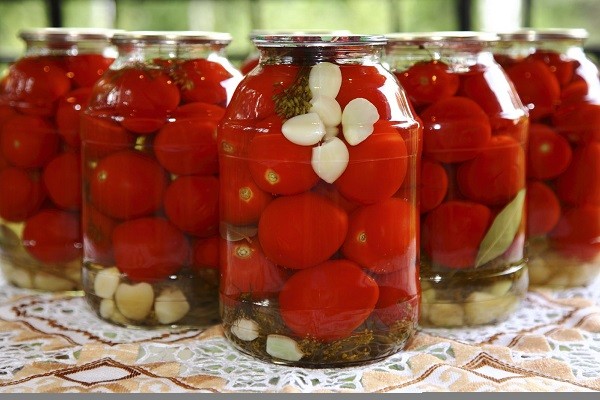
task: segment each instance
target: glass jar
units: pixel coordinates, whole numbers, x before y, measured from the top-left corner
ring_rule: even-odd
[[[597,66],[582,51],[587,32],[581,29],[524,29],[514,32],[501,34],[502,41],[496,52],[497,59],[505,69],[530,114],[529,145],[527,156],[528,218],[527,223],[530,284],[535,286],[568,287],[588,285],[594,281],[600,273],[600,202],[600,83]]]
[[[114,35],[113,41],[119,52],[117,59],[94,87],[91,101],[82,118],[83,190],[84,289],[88,302],[100,317],[119,325],[145,327],[176,326],[204,326],[218,322],[218,247],[219,219],[218,208],[219,186],[216,129],[241,75],[223,55],[231,35],[217,32],[127,32]]]
[[[81,218],[81,203],[80,143],[78,124],[79,113],[91,96],[91,87],[113,61],[116,54],[109,40],[114,31],[80,28],[40,28],[23,30],[20,34],[26,45],[25,54],[9,68],[5,77],[0,80],[0,129],[1,141],[0,164],[0,257],[2,269],[7,281],[18,287],[49,291],[75,291],[81,289],[81,264],[82,242],[80,226]]]
[[[397,76],[424,125],[423,142],[423,158],[420,171],[421,259],[420,273],[422,290],[421,324],[428,326],[446,327],[478,325],[498,322],[508,317],[517,307],[529,286],[524,254],[525,231],[525,150],[527,137],[528,115],[501,67],[494,60],[490,47],[498,40],[498,36],[477,32],[396,33],[389,35],[386,60],[390,68]]]
[[[416,191],[416,173],[419,157],[419,141],[422,129],[411,110],[403,91],[392,74],[383,68],[380,61],[385,42],[383,36],[369,36],[300,34],[258,36],[253,39],[260,53],[259,65],[246,76],[236,91],[218,132],[222,186],[221,207],[221,314],[226,337],[241,351],[273,363],[309,367],[330,367],[362,364],[383,358],[405,347],[416,330],[419,304]]]

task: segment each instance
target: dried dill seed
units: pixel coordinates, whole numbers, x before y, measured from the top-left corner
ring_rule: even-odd
[[[302,68],[299,72],[297,77],[293,84],[279,93],[275,94],[273,98],[276,113],[282,118],[287,119],[300,115],[308,113],[312,106],[310,102],[312,95],[308,83],[310,70],[307,68]]]

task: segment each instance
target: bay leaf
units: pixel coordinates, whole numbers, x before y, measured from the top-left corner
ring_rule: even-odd
[[[525,189],[521,189],[517,194],[498,214],[481,242],[474,266],[478,267],[503,254],[511,245],[519,228],[523,214],[525,199]]]

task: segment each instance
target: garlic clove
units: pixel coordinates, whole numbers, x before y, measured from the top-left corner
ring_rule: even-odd
[[[178,288],[168,287],[163,289],[155,301],[154,308],[156,317],[159,323],[164,324],[171,324],[181,319],[189,312],[190,306],[183,292]]]
[[[342,117],[342,128],[344,137],[349,144],[353,146],[359,144],[372,134],[374,129],[373,125],[379,118],[379,114],[376,107],[369,101],[363,98],[357,98],[350,101],[343,110]]]
[[[34,288],[47,291],[63,291],[74,290],[76,286],[75,282],[44,272],[39,272],[34,276],[33,283]]]
[[[153,305],[154,298],[154,294],[152,286],[144,281],[133,285],[122,283],[119,284],[115,292],[114,298],[118,309],[123,316],[134,321],[140,321],[144,319],[149,315]]]
[[[335,127],[341,123],[342,116],[342,112],[341,108],[339,104],[334,98],[326,96],[318,96],[313,98],[310,102],[312,105],[310,112],[318,114],[323,123],[326,127]]]
[[[120,281],[120,274],[119,270],[115,267],[111,267],[100,270],[96,275],[94,282],[94,290],[95,294],[101,298],[106,299],[112,298],[117,288]]]
[[[335,64],[327,62],[322,62],[313,66],[309,74],[309,87],[313,96],[313,97],[322,96],[326,96],[334,98],[338,95],[342,82],[342,74],[339,66]]]
[[[29,271],[25,269],[19,268],[14,268],[9,276],[6,278],[16,286],[22,288],[29,289],[33,288],[33,280]]]
[[[325,131],[326,129],[326,132],[323,138],[324,141],[327,141],[333,138],[338,136],[339,132],[339,128],[336,126],[326,126]]]
[[[116,309],[114,300],[105,298],[101,300],[99,308],[99,313],[102,318],[107,319],[111,319],[112,315],[115,313]]]
[[[327,183],[332,183],[343,174],[349,162],[349,152],[342,140],[336,137],[318,146],[312,148],[312,152],[311,165],[316,174]]]
[[[313,145],[321,141],[325,134],[325,127],[318,114],[310,111],[309,113],[296,116],[285,121],[282,126],[282,134],[291,142],[298,145],[308,146]]]
[[[299,361],[304,355],[297,342],[290,338],[282,335],[275,334],[267,335],[266,346],[266,352],[273,357],[289,361]]]
[[[432,325],[440,327],[454,327],[464,325],[464,310],[459,304],[447,303],[430,303],[428,309],[427,314]]]
[[[464,305],[466,323],[472,325],[479,325],[497,322],[507,316],[515,309],[518,304],[517,299],[513,296],[508,294],[502,297],[498,297],[486,292],[473,292],[468,296]]]
[[[231,333],[241,340],[246,341],[251,341],[255,339],[259,336],[258,325],[255,321],[245,318],[239,318],[232,323],[231,329]]]

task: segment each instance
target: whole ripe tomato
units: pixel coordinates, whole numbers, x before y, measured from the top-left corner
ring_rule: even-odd
[[[44,201],[46,194],[39,173],[35,171],[29,171],[13,167],[9,167],[0,171],[0,217],[5,220],[14,222],[23,221],[35,213]]]
[[[463,194],[471,200],[488,205],[500,205],[508,203],[525,185],[525,155],[520,143],[511,137],[503,135],[498,135],[491,138],[486,149],[481,152],[473,159],[465,162],[459,166],[457,173],[458,186]]]
[[[82,151],[86,159],[93,159],[100,158],[112,153],[129,148],[133,148],[136,139],[134,135],[128,131],[119,124],[109,119],[96,117],[82,113],[80,116],[80,134],[82,146]]]
[[[382,89],[388,79],[392,79],[391,75],[380,68],[376,66],[355,65],[341,65],[342,83],[336,99],[343,110],[349,102],[357,98],[363,98],[369,101],[376,107],[379,114],[379,118],[383,120],[390,120],[392,116],[393,111],[390,107],[397,106],[388,101],[386,92]],[[399,114],[404,115],[405,113]]]
[[[571,102],[560,106],[552,116],[552,122],[556,131],[571,142],[578,144],[584,144],[592,142],[600,142],[600,104],[594,104],[582,102]]]
[[[91,96],[91,88],[85,87],[74,90],[68,93],[59,101],[57,111],[55,116],[58,132],[67,145],[77,149],[80,148],[80,120],[81,114],[85,108]]]
[[[54,127],[46,120],[40,117],[23,115],[16,115],[6,121],[3,127],[0,138],[2,151],[5,158],[14,166],[26,168],[36,168],[44,166],[57,152],[59,144],[59,138]]]
[[[482,240],[492,221],[492,214],[489,208],[480,204],[462,201],[447,201],[426,215],[421,234],[421,243],[425,252],[433,264],[455,269],[460,269],[472,267]]]
[[[24,228],[22,237],[24,246],[28,253],[38,260],[45,263],[65,263],[76,259],[81,256],[81,235],[79,215],[54,209],[47,208],[27,219]]]
[[[331,260],[297,272],[289,278],[281,290],[279,297],[280,313],[286,325],[299,337],[310,337],[322,341],[331,341],[345,338],[351,335],[354,330],[362,324],[371,313],[376,305],[379,294],[379,288],[374,279],[370,277],[356,264],[347,260]]]
[[[204,102],[193,102],[191,103],[183,104],[176,108],[171,115],[174,120],[191,119],[189,118],[206,119],[217,122],[221,120],[225,114],[225,108],[221,106]]]
[[[68,210],[78,210],[81,208],[82,200],[81,165],[80,156],[76,153],[64,152],[51,160],[44,169],[43,176],[43,180],[49,196],[53,203],[60,208]]]
[[[169,184],[164,195],[164,206],[165,212],[169,220],[178,228],[186,233],[196,236],[203,237],[207,237],[218,233],[219,223],[219,179],[213,176],[180,176]]]
[[[255,237],[250,239],[231,242],[221,238],[220,249],[221,275],[220,286],[220,292],[223,300],[236,300],[242,295],[249,296],[253,299],[257,300],[274,296],[279,292],[284,283],[286,275],[284,270],[278,267],[264,256],[259,240]]]
[[[405,178],[408,166],[407,149],[403,138],[393,126],[388,121],[378,121],[374,126],[374,131],[367,139],[355,146],[347,146],[349,154],[349,162],[344,172],[334,183],[339,192],[348,199],[363,204],[371,204],[390,197],[399,190]]]
[[[106,57],[101,54],[79,54],[77,55],[65,57],[65,67],[67,71],[67,75],[73,80],[76,87],[92,87],[96,81],[100,79],[100,78],[112,63],[115,59]]]
[[[550,70],[555,76],[560,85],[563,86],[567,85],[572,80],[575,68],[575,61],[570,59],[566,56],[554,51],[538,49],[526,58],[533,60],[537,60],[541,61],[548,66]]]
[[[132,281],[145,281],[149,282],[162,280],[178,271],[188,262],[190,255],[190,246],[185,236],[166,219],[155,217],[145,217],[137,219],[126,221],[116,226],[113,231],[112,238],[115,259],[117,268],[128,276]]]
[[[350,216],[348,233],[341,250],[345,257],[374,273],[389,273],[416,264],[416,237],[417,233],[416,210],[409,202],[398,198],[390,198],[379,203],[358,208]]]
[[[375,307],[374,314],[384,325],[391,326],[397,322],[412,321],[418,320],[419,306],[419,294],[420,290],[418,285],[419,279],[418,270],[415,264],[389,274],[376,275],[374,278],[379,287],[379,296]]]
[[[575,207],[564,212],[554,230],[550,234],[551,246],[564,256],[574,258],[583,261],[593,261],[600,253],[600,243],[597,239],[600,235],[600,208],[596,205],[586,204],[586,205]]]
[[[424,213],[430,211],[442,203],[448,190],[448,176],[443,166],[439,163],[425,159],[421,162],[421,170],[419,187],[420,199],[420,213]]]
[[[349,214],[353,211],[357,209],[361,204],[348,199],[341,195],[337,188],[332,184],[327,183],[321,180],[317,184],[312,190],[313,192],[318,194],[328,199],[334,203],[340,206]]]
[[[163,196],[167,186],[167,178],[164,170],[155,160],[150,157],[135,151],[125,150],[110,155],[100,160],[91,177],[90,186],[90,194],[92,203],[102,212],[111,217],[119,219],[129,219],[151,214],[162,208]]]
[[[298,195],[279,197],[269,203],[258,222],[258,236],[264,252],[268,259],[281,266],[294,269],[301,269],[316,265],[330,258],[340,247],[344,241],[348,228],[348,216],[342,208],[323,197],[311,192],[306,192]]]
[[[551,231],[558,222],[561,214],[561,208],[557,197],[551,188],[544,183],[539,181],[528,181],[527,186],[526,206],[527,212],[527,233],[529,237],[534,237],[544,235]]]
[[[113,231],[119,222],[101,213],[92,205],[88,203],[83,208],[81,217],[82,221],[83,237],[84,260],[106,266],[110,265],[114,265],[114,256],[112,244],[112,237]]]
[[[216,137],[217,124],[213,121],[198,119],[185,119],[165,124],[160,130],[155,139],[153,144],[156,157],[166,169],[175,174],[188,175],[192,174],[209,175],[218,173],[218,151]]]
[[[203,102],[213,104],[217,104],[225,106],[227,99],[227,92],[222,82],[234,76],[222,65],[216,62],[203,59],[194,59],[176,63],[172,71],[174,78],[181,88],[181,94],[183,102]]]
[[[430,104],[444,98],[454,96],[459,87],[460,80],[456,74],[449,72],[449,68],[445,63],[435,60],[431,61],[421,62],[416,63],[406,70],[401,72],[396,72],[396,76],[407,93],[409,98],[413,103],[417,107]]]
[[[17,113],[13,107],[6,105],[0,105],[0,132],[2,129],[2,127],[5,122],[6,121],[13,116],[17,114]],[[1,91],[1,87],[0,85],[0,89]]]
[[[207,238],[198,238],[193,241],[192,246],[192,268],[196,271],[208,268],[209,269],[220,269],[220,252],[219,248],[220,244],[220,235],[215,235]]]
[[[425,155],[434,160],[441,162],[449,163],[465,161],[474,158],[488,143],[491,137],[491,126],[488,117],[481,107],[471,99],[456,96],[443,99],[426,108],[420,115],[424,125],[423,135],[424,139],[423,151]]]
[[[571,147],[566,139],[554,131],[551,127],[542,124],[532,123],[529,129],[529,139],[527,157],[527,177],[537,179],[551,179],[556,177],[566,170],[572,159],[572,152]]]
[[[582,205],[586,203],[591,203],[596,205],[600,205],[600,173],[600,143],[594,142],[587,145],[580,146],[574,150],[571,163],[565,172],[558,177],[556,181],[556,193],[561,201],[571,205]]]

